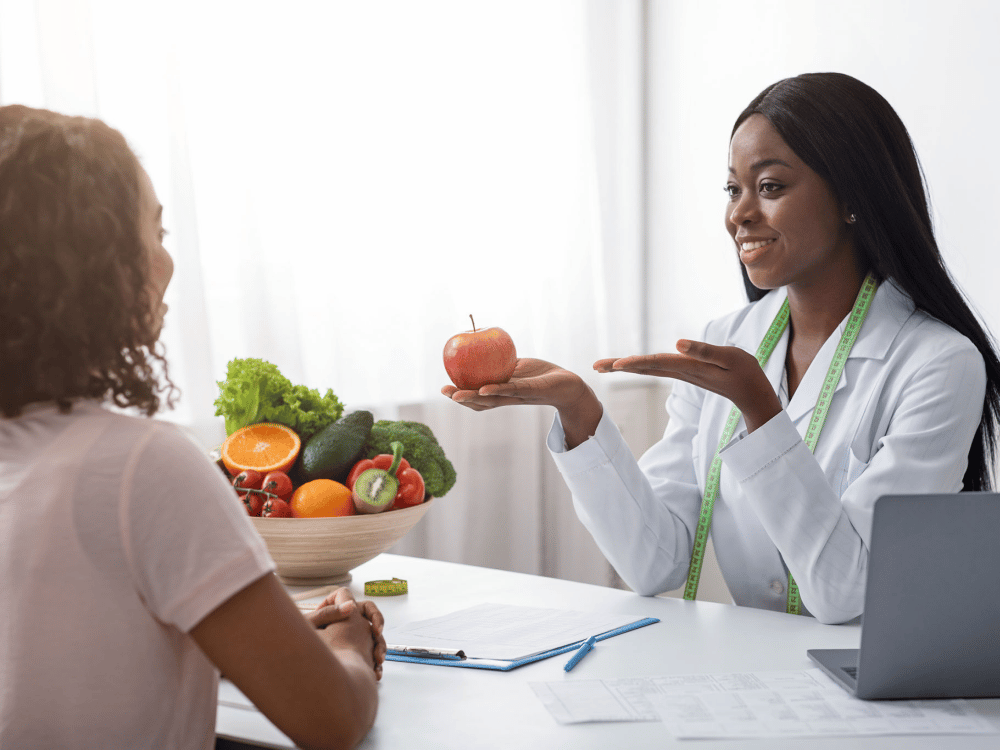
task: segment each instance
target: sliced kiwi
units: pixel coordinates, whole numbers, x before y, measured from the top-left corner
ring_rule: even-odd
[[[368,514],[381,512],[392,505],[399,488],[399,482],[397,478],[384,470],[372,468],[361,473],[356,480],[352,494],[354,504],[358,512]]]

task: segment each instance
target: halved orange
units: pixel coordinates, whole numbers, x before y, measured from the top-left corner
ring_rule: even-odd
[[[221,459],[231,475],[250,469],[263,473],[274,471],[288,471],[293,465],[301,448],[301,440],[297,433],[287,426],[275,423],[257,423],[238,429],[227,438],[222,447]]]

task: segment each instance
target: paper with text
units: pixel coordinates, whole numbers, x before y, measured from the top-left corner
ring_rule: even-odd
[[[803,670],[598,680],[567,680],[562,682],[532,683],[532,688],[554,718],[561,723],[620,721],[662,721],[670,733],[681,739],[808,736],[844,736],[1000,733],[1000,728],[976,712],[967,700],[863,701],[850,695],[818,669]]]
[[[469,657],[512,661],[584,640],[592,636],[625,626],[643,618],[629,615],[528,607],[487,603],[475,606],[438,617],[405,624],[384,630],[385,641],[389,644],[413,647],[463,650]]]

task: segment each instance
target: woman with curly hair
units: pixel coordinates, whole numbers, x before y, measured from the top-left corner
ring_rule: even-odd
[[[330,595],[319,608],[304,618],[274,576],[274,563],[221,472],[175,426],[149,418],[176,395],[158,339],[166,308],[162,300],[174,267],[163,245],[162,210],[150,179],[120,133],[98,121],[10,105],[0,108],[0,575],[0,747],[212,748],[219,670],[223,671],[276,725],[302,747],[352,747],[373,724],[384,651],[382,614],[369,602],[357,604],[345,588]],[[143,416],[131,416],[105,407],[136,408]]]

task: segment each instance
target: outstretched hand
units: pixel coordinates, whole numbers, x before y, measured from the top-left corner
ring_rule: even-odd
[[[780,401],[755,357],[742,349],[732,346],[719,346],[688,340],[682,340],[677,343],[678,354],[667,353],[602,359],[594,363],[594,369],[600,373],[626,372],[678,379],[713,392],[732,401],[743,413],[749,433],[783,410]]]
[[[547,361],[529,358],[519,358],[512,376],[507,383],[485,385],[477,391],[460,390],[453,385],[444,386],[440,392],[454,401],[476,411],[511,405],[526,404],[555,406],[558,411],[569,449],[581,443],[594,433],[602,417],[603,408],[594,391],[576,374]]]
[[[539,359],[519,358],[513,374],[507,383],[485,385],[477,391],[459,389],[452,384],[441,388],[442,394],[471,409],[478,411],[509,405],[524,404],[549,405],[562,408],[579,400],[589,389],[579,376],[554,364]]]

